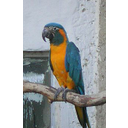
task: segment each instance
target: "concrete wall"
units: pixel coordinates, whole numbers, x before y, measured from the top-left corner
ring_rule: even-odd
[[[99,42],[98,46],[99,50],[98,55],[99,56],[98,61],[98,71],[99,77],[98,82],[99,80],[99,92],[104,91],[102,90],[106,90],[106,0],[100,0],[100,5],[99,20]],[[96,107],[97,111],[96,116],[97,123],[96,128],[105,128],[106,126],[106,104],[101,106]]]
[[[85,86],[85,90],[86,94],[92,94],[97,93],[105,89],[105,27],[104,29],[105,23],[105,0],[67,0],[63,1],[57,0],[24,0],[24,51],[30,51],[28,50],[36,51],[45,50],[49,49],[49,43],[42,40],[41,35],[44,25],[50,22],[57,22],[63,25],[66,30],[68,34],[69,40],[74,42],[80,50],[82,64],[83,74]],[[51,106],[51,112],[52,110],[51,116],[52,120],[51,124],[51,128],[81,128],[81,127],[76,116],[75,110],[73,105],[66,103],[53,103]],[[89,107],[88,110],[90,121],[92,128],[106,128],[105,121],[105,105],[103,106],[93,107]],[[57,88],[58,84],[53,75],[52,78],[52,85]]]

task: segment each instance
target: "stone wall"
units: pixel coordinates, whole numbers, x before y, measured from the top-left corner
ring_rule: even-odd
[[[98,78],[99,84],[99,92],[104,91],[102,90],[106,90],[106,0],[100,0],[100,6],[99,21],[99,42],[98,46],[99,48],[98,57],[99,55],[98,62],[98,68],[99,80]],[[101,106],[96,107],[97,111],[96,116],[96,122],[97,120],[96,128],[106,128],[106,104]]]

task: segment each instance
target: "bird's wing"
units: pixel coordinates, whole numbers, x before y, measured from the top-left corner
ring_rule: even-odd
[[[50,67],[53,72],[53,67],[51,61],[51,51],[50,51],[49,55],[49,59],[48,57],[49,61]]]
[[[82,74],[81,62],[78,48],[76,47],[74,43],[70,42],[71,43],[68,43],[66,51],[66,55],[65,62],[66,71],[69,72],[69,76],[71,77],[75,84],[75,88],[76,92],[82,95],[86,94],[84,92],[84,86]],[[87,128],[86,123],[88,126],[88,128],[91,128],[90,125],[87,112],[86,107],[81,107],[75,106],[78,118],[80,122],[80,124],[84,127],[82,128]],[[84,114],[81,114],[82,113]]]
[[[69,42],[67,45],[66,51],[66,55],[65,62],[66,71],[69,72],[69,76],[71,77],[75,84],[75,88],[78,93],[83,94],[84,94],[84,87],[82,75],[81,61],[80,57],[79,50],[75,45],[73,42]]]

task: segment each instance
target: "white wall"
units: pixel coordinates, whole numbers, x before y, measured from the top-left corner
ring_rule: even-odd
[[[72,41],[77,45],[80,50],[82,64],[85,87],[86,94],[90,94],[97,93],[99,89],[98,78],[98,63],[99,57],[100,57],[98,53],[99,51],[98,45],[99,37],[99,9],[100,1],[98,0],[63,0],[65,1],[57,0],[24,0],[24,29],[24,35],[23,33],[24,38],[24,42],[23,47],[24,51],[28,51],[31,50],[35,51],[45,50],[49,49],[49,43],[43,41],[41,35],[44,25],[50,22],[56,22],[62,24],[66,30],[70,41]],[[51,124],[53,127],[51,128],[81,128],[78,121],[73,105],[66,103],[53,103],[52,106],[52,116],[51,114],[52,120]],[[90,121],[92,128],[96,128],[96,108],[91,106],[88,110]],[[59,87],[57,82],[55,78],[53,76],[52,82],[54,87]]]
[[[41,34],[43,29],[44,25],[50,22],[57,22],[63,25],[69,34],[69,38],[70,36],[72,40],[75,41],[75,37],[73,27],[73,18],[75,18],[75,16],[73,16],[78,9],[79,7],[79,1],[75,0],[67,0],[63,1],[57,0],[24,0],[23,5],[24,5],[23,10],[24,10],[23,15],[23,22],[24,22],[23,26],[24,32],[23,34],[24,38],[24,42],[23,49],[28,51],[29,50],[44,50],[49,49],[49,44],[44,42],[43,42]]]

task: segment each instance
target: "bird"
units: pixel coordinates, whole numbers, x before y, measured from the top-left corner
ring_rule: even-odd
[[[58,23],[56,23],[52,22],[54,23],[49,23],[45,25],[43,30],[42,33],[42,37],[45,42],[46,42],[46,38],[49,39],[50,45],[49,63],[52,71],[58,82],[60,86],[60,88],[58,88],[55,94],[54,98],[55,100],[60,93],[61,92],[63,92],[62,98],[66,100],[66,93],[69,91],[73,91],[74,89],[76,93],[83,95],[85,95],[83,78],[82,73],[81,61],[80,57],[79,50],[74,43],[69,41],[67,34],[67,33],[62,25]],[[87,112],[87,108],[85,107],[81,107],[75,106],[76,111],[78,119],[82,127],[83,128],[91,128],[88,115]]]

